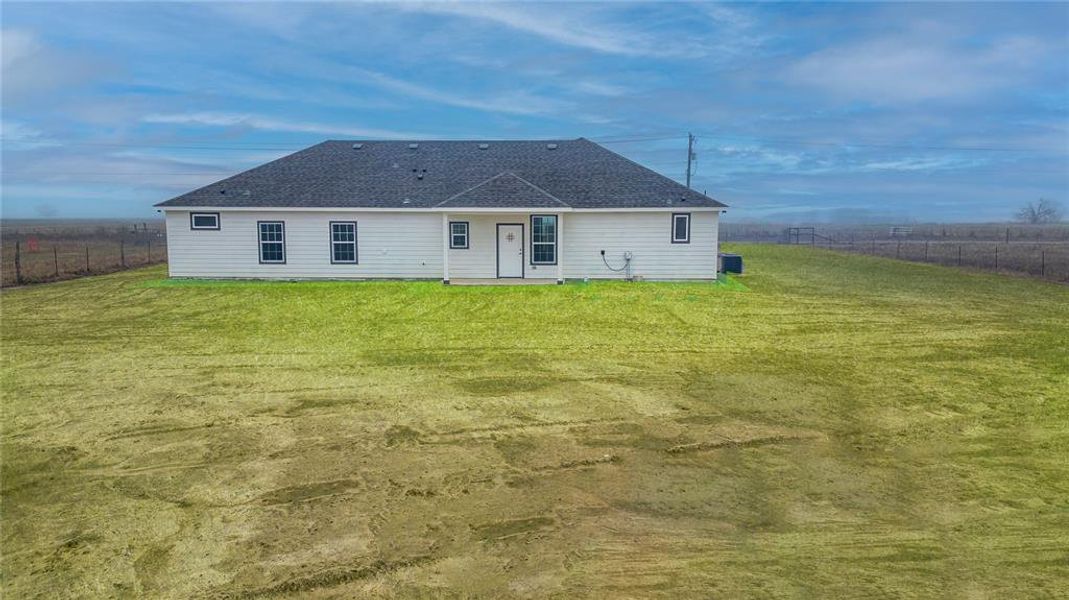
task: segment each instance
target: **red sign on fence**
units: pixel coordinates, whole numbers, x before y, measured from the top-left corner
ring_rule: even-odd
[[[28,237],[27,240],[27,250],[30,252],[38,252],[39,248],[38,239],[35,237]]]

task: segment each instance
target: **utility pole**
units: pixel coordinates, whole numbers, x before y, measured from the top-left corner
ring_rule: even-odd
[[[695,157],[693,150],[693,145],[695,138],[692,133],[688,133],[688,155],[686,177],[686,184],[689,189],[691,187],[692,171],[692,162]]]

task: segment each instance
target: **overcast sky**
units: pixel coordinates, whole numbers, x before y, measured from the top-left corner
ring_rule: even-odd
[[[591,138],[676,180],[684,180],[687,131],[698,136],[695,187],[731,205],[729,219],[1005,220],[1024,202],[1046,196],[1069,205],[1069,4],[530,4],[266,4],[3,3],[3,217],[138,217],[155,215],[152,204],[327,138]]]

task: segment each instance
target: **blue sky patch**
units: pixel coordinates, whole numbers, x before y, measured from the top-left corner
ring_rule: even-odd
[[[1005,220],[1023,203],[1043,197],[1069,201],[1069,8],[1068,4],[879,4],[475,3],[383,4],[245,3],[5,3],[3,29],[3,216],[8,217],[151,217],[153,204],[319,141],[334,138],[439,138],[506,139],[587,137],[677,180],[684,180],[687,131],[698,135],[695,187],[732,206],[731,220]]]

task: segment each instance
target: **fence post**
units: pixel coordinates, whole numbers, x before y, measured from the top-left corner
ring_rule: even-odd
[[[928,260],[929,243],[926,239],[925,243],[924,252],[924,262],[927,262]]]
[[[126,269],[125,252],[125,242],[122,238],[120,241],[120,263],[122,268]]]
[[[147,257],[148,255],[147,261],[150,265],[152,261],[151,248],[151,238],[148,238],[147,243]]]
[[[58,279],[59,275],[58,254],[57,247],[53,245],[54,263],[55,271],[55,275]]]
[[[1045,250],[1041,252],[1041,277],[1045,277]]]
[[[21,258],[20,241],[16,239],[14,264],[15,268],[16,280],[16,285],[21,285],[22,280],[21,273]]]
[[[962,264],[962,248],[960,244],[959,243],[958,250],[958,256],[957,265],[960,267]]]
[[[86,271],[87,273],[91,272],[90,269],[90,259],[89,248],[87,244],[85,247],[85,257]]]
[[[998,271],[998,247],[996,243],[994,254],[994,270]]]
[[[901,241],[897,242],[896,251],[896,259],[900,258]]]

